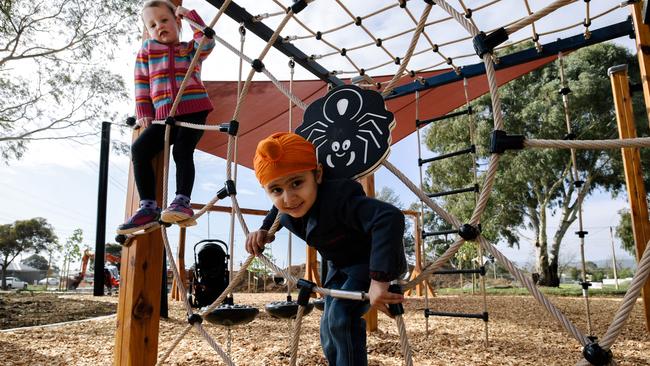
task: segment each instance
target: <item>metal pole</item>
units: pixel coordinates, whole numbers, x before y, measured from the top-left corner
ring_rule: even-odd
[[[616,290],[619,290],[619,285],[617,271],[617,267],[616,260],[614,243],[613,232],[611,225],[609,228],[610,231],[610,235],[612,252],[613,270],[615,282],[615,286]]]
[[[94,285],[93,296],[104,296],[104,291],[105,240],[106,222],[107,189],[108,181],[108,169],[110,146],[110,122],[102,122],[99,173],[97,213],[95,254]]]

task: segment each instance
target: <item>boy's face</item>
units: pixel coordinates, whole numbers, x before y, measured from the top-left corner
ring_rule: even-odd
[[[175,44],[179,42],[180,19],[177,19],[173,13],[166,7],[152,6],[154,7],[148,7],[143,10],[142,18],[150,37],[159,42],[165,44]]]
[[[295,218],[303,217],[313,205],[317,196],[317,189],[322,179],[322,170],[320,166],[314,171],[307,171],[290,174],[276,179],[266,184],[264,188],[278,210]]]

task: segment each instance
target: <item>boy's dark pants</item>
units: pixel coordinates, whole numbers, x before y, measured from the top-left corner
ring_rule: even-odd
[[[134,170],[134,176],[140,199],[155,200],[155,183],[152,160],[164,147],[165,125],[156,124],[148,127],[132,144],[132,159]],[[173,126],[170,135],[170,144],[173,144],[172,154],[176,165],[176,194],[182,194],[190,198],[195,176],[195,169],[193,157],[195,147],[203,134],[202,130]],[[177,121],[188,122],[198,124],[204,124],[209,111],[204,111],[175,117]]]
[[[337,299],[327,296],[325,300],[325,308],[321,319],[320,336],[324,354],[331,366],[367,366],[366,333],[366,327],[365,320],[361,317],[369,310],[369,302],[361,301]],[[367,292],[370,284],[368,264],[361,264],[338,268],[328,261],[328,277],[324,285],[325,288]]]

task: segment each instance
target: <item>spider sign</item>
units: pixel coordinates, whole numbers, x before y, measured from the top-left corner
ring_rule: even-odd
[[[394,114],[387,110],[383,98],[378,92],[362,89],[353,85],[343,85],[330,90],[326,96],[315,101],[305,110],[303,123],[297,128],[296,132],[314,144],[318,161],[323,165],[324,173],[326,179],[347,178],[356,179],[373,172],[389,154],[391,141],[391,132],[395,125]]]

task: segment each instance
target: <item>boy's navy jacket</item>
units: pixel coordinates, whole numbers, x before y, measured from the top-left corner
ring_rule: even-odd
[[[339,268],[355,264],[368,264],[371,276],[375,280],[389,281],[397,278],[405,272],[406,263],[403,245],[404,216],[400,210],[393,205],[366,196],[361,185],[357,182],[349,179],[324,180],[319,186],[315,203],[303,218],[296,218],[283,214],[280,219],[280,224],[302,239],[309,245],[317,249],[323,258],[330,261]],[[274,221],[278,211],[274,205],[265,218],[261,229],[268,230]]]

